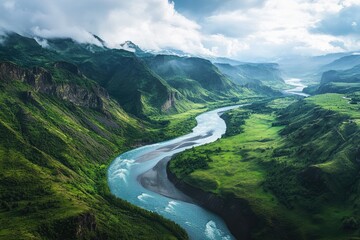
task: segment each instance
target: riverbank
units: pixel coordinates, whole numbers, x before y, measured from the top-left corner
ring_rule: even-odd
[[[219,112],[230,110],[238,106],[226,107],[201,114],[196,118],[198,125],[194,128],[192,133],[172,140],[146,146],[132,150],[121,155],[110,165],[108,172],[108,181],[111,192],[116,196],[125,200],[133,204],[159,214],[177,223],[187,231],[191,239],[233,239],[232,235],[221,218],[199,206],[189,203],[189,200],[179,195],[181,192],[175,188],[166,176],[166,160],[171,156],[194,146],[198,146],[215,141],[225,133],[226,128],[226,124],[219,116]],[[150,190],[154,190],[164,195],[160,195]],[[177,192],[175,195],[169,188]],[[171,198],[164,196],[169,195]]]
[[[243,235],[255,239],[348,239],[359,234],[357,206],[360,199],[351,197],[358,194],[356,176],[358,172],[359,141],[358,112],[341,95],[325,94],[296,101],[292,100],[286,104],[282,98],[271,102],[253,105],[246,109],[237,109],[225,114],[228,127],[226,137],[210,144],[183,152],[175,156],[169,163],[169,176],[178,187],[205,206],[222,216],[235,236],[242,239]],[[240,219],[233,220],[232,216],[252,216],[252,212],[255,216],[254,221],[258,223],[251,226],[251,219],[247,229],[240,233],[243,224]],[[211,201],[218,201],[214,209]],[[236,208],[233,203],[244,207]],[[226,210],[222,204],[228,205]],[[234,210],[228,213],[228,208]]]
[[[257,217],[252,210],[249,204],[246,199],[233,198],[225,199],[217,195],[203,190],[199,188],[194,187],[178,178],[169,169],[168,163],[166,169],[168,179],[179,189],[184,193],[191,197],[197,204],[215,213],[221,217],[225,222],[236,239],[241,239],[245,240],[252,239],[251,235],[254,229],[259,225],[261,221]]]
[[[284,95],[297,95],[305,97],[311,96],[308,94],[303,92],[304,88],[308,87],[302,83],[301,79],[295,78],[292,78],[284,80],[286,84],[295,87],[293,88],[282,91]]]

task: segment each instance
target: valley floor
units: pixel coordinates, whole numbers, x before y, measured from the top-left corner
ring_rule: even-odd
[[[168,166],[180,188],[191,194],[190,188],[194,188],[221,198],[228,203],[236,199],[245,200],[251,210],[235,213],[250,218],[253,213],[258,220],[249,227],[251,238],[260,239],[341,239],[358,236],[359,232],[358,187],[358,176],[359,166],[357,162],[360,157],[360,134],[358,125],[360,105],[352,104],[342,94],[324,94],[301,100],[290,98],[280,98],[267,103],[258,103],[226,113],[223,117],[228,125],[226,136],[216,142],[181,153],[172,159]],[[240,227],[228,221],[228,224],[233,225],[233,230]],[[224,218],[232,218],[225,214]]]

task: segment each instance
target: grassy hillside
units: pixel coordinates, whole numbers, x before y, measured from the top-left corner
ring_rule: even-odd
[[[131,117],[95,83],[82,76],[78,76],[60,68],[49,70],[36,68],[28,69],[9,63],[0,63],[0,163],[1,167],[0,176],[0,239],[111,239],[147,239],[151,238],[164,239],[186,238],[186,233],[178,226],[155,214],[142,210],[114,197],[109,191],[106,181],[106,170],[110,160],[117,154],[128,149],[134,144],[149,142],[160,139],[160,133],[147,123]],[[64,76],[75,80],[70,83],[66,83]]]
[[[358,162],[360,156],[359,108],[337,94],[325,94],[294,102],[290,99],[280,99],[267,103],[257,104],[225,114],[224,118],[228,125],[226,137],[213,143],[187,151],[176,156],[170,163],[169,168],[181,181],[225,199],[244,199],[258,218],[257,224],[252,226],[251,232],[254,239],[345,239],[359,235],[359,215],[358,178],[359,169]]]

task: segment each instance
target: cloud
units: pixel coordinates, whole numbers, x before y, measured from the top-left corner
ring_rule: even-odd
[[[236,9],[244,9],[257,8],[262,6],[267,0],[208,0],[173,0],[175,6],[178,11],[186,16],[194,18],[199,20],[201,18],[218,13]]]
[[[341,11],[328,15],[318,23],[316,25],[312,30],[313,32],[327,34],[336,36],[355,35],[360,35],[360,26],[358,26],[360,23],[360,5],[353,5],[344,7]]]
[[[98,43],[91,33],[98,35],[106,41],[110,47],[117,47],[127,40],[131,40],[143,48],[155,50],[167,48],[178,49],[192,54],[225,56],[245,60],[254,60],[266,58],[273,59],[280,56],[291,54],[295,55],[320,54],[345,50],[354,50],[360,46],[358,35],[360,20],[358,0],[196,0],[145,0],[60,0],[2,0],[0,4],[0,29],[6,30],[43,38],[70,37],[80,42]],[[45,47],[47,42],[41,42]]]
[[[347,49],[344,42],[339,40],[336,40],[328,42],[332,45],[332,46],[341,48],[342,49],[347,50]]]
[[[160,49],[158,48],[179,46],[183,50],[192,51],[196,53],[207,53],[208,51],[202,47],[201,38],[200,34],[198,30],[200,27],[194,22],[186,18],[175,11],[174,5],[165,0],[149,0],[145,1],[139,0],[126,1],[108,0],[79,0],[75,1],[71,0],[52,1],[44,0],[6,0],[0,4],[0,28],[10,31],[47,38],[66,37],[70,37],[80,42],[85,42],[98,43],[90,33],[97,34],[110,44],[111,47],[116,47],[118,44],[127,40],[132,40],[145,48]]]

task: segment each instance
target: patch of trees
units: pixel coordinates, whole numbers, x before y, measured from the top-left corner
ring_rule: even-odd
[[[192,153],[193,154],[178,155],[171,161],[172,169],[176,172],[180,173],[181,176],[186,176],[190,174],[196,170],[203,169],[208,169],[209,167],[209,162],[213,161],[209,155],[208,154],[198,153],[193,150]]]

